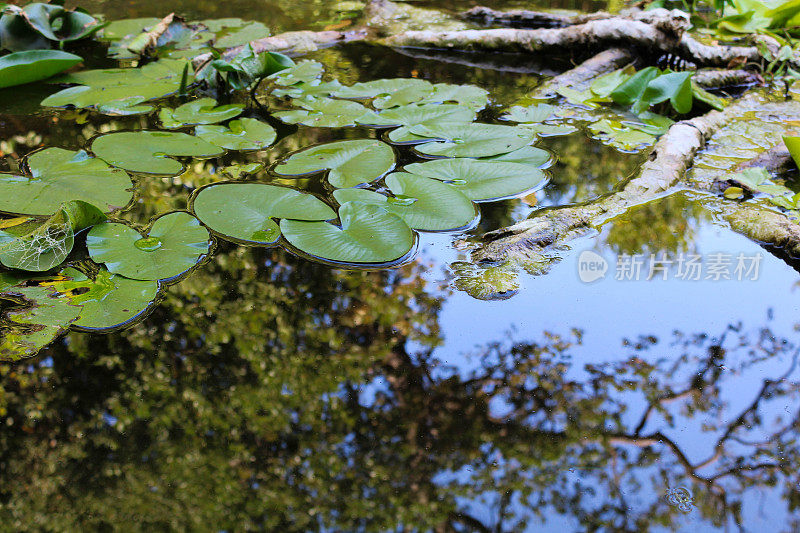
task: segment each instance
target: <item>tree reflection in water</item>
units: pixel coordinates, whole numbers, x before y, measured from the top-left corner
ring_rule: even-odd
[[[444,362],[464,359],[462,354],[449,354],[437,321],[445,290],[424,282],[419,261],[394,272],[343,272],[298,260],[279,251],[230,247],[190,278],[170,290],[164,304],[135,328],[104,337],[74,333],[28,364],[2,367],[0,394],[0,522],[15,530],[125,529],[232,530],[359,530],[514,531],[565,516],[576,530],[644,531],[690,519],[720,526],[742,520],[755,496],[767,492],[773,514],[792,513],[799,501],[797,339],[776,338],[766,326],[756,331],[734,324],[717,337],[676,333],[670,341],[647,337],[626,341],[618,353],[597,353],[593,364],[574,363],[583,336],[576,330],[566,335],[526,332],[538,341],[504,340],[483,347],[461,368]]]

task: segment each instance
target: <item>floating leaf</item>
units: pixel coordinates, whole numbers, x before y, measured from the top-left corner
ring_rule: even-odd
[[[326,98],[308,98],[295,100],[294,104],[303,108],[287,111],[280,111],[273,114],[285,123],[294,124],[301,124],[316,127],[341,127],[352,126],[358,123],[371,123],[377,115],[360,103]]]
[[[270,30],[263,24],[259,22],[250,22],[245,25],[233,28],[224,35],[217,38],[214,44],[216,48],[226,49],[244,45],[253,41],[270,36]]]
[[[417,151],[423,154],[434,156],[453,157],[486,157],[511,152],[532,143],[536,136],[535,132],[519,127],[472,123],[445,128],[418,126],[411,126],[410,131],[415,134],[444,140],[440,142],[426,143],[416,147]]]
[[[211,157],[220,155],[225,151],[205,140],[179,132],[147,131],[138,131],[134,132],[117,132],[97,137],[92,144],[92,150],[96,155],[112,165],[134,172],[163,175],[176,175],[183,171],[183,164],[167,156],[200,157]]]
[[[63,278],[49,284],[65,295],[64,297],[73,305],[80,306],[80,316],[72,325],[84,329],[97,330],[114,328],[126,325],[140,317],[154,304],[159,291],[159,283],[155,281],[145,281],[129,279],[102,269],[91,278],[72,268],[67,268],[62,273]]]
[[[343,87],[334,95],[339,98],[354,99],[363,99],[392,96],[401,91],[426,91],[425,96],[432,91],[433,85],[427,81],[415,78],[397,78],[393,79],[382,79],[357,83],[349,87]],[[388,104],[389,100],[384,100]]]
[[[77,152],[56,148],[48,148],[33,153],[27,157],[25,165],[30,173],[31,177],[0,174],[0,211],[30,215],[48,216],[57,211],[63,202],[71,200],[80,200],[96,206],[106,213],[125,207],[131,201],[133,184],[125,172],[112,168],[102,160],[90,157],[83,151]]]
[[[80,85],[62,90],[44,99],[41,105],[56,107],[74,106],[80,108],[93,108],[101,112],[120,114],[138,114],[152,111],[152,105],[139,105],[147,101],[176,93],[180,88],[186,61],[162,59],[137,69],[117,69],[91,70],[66,75],[52,80],[59,83],[72,83]]]
[[[254,162],[255,163],[229,165],[229,166],[220,168],[219,173],[227,176],[235,180],[239,179],[244,176],[253,175],[265,169],[264,163],[258,162]]]
[[[0,230],[0,263],[7,267],[28,271],[47,271],[61,264],[72,250],[74,243],[74,234],[79,231],[102,221],[106,218],[96,207],[81,201],[65,202],[56,214],[46,220],[29,219],[20,224]]]
[[[433,91],[416,103],[421,105],[433,103],[444,103],[453,102],[477,112],[484,108],[488,102],[489,93],[485,89],[472,85],[458,85],[442,83],[433,85]]]
[[[501,117],[501,119],[521,123],[540,123],[552,117],[555,106],[547,104],[534,104],[526,107],[520,106],[513,106],[508,110],[507,114]]]
[[[393,173],[386,177],[386,184],[395,197],[391,198],[375,192],[363,189],[341,189],[334,192],[334,197],[341,205],[352,201],[378,205],[399,216],[412,228],[425,231],[450,231],[467,227],[476,220],[476,212],[474,204],[463,194],[451,186],[433,179],[406,173]]]
[[[279,227],[273,218],[319,221],[334,219],[337,215],[329,206],[311,194],[301,192],[291,188],[259,183],[219,183],[202,188],[195,197],[192,203],[192,209],[199,219],[212,230],[226,237],[248,243],[271,244],[277,241],[281,234]]]
[[[343,141],[314,146],[296,153],[274,168],[275,173],[287,176],[297,176],[306,175],[324,170],[329,170],[327,177],[330,184],[337,188],[348,188],[371,182],[380,178],[394,168],[395,161],[393,149],[382,141],[364,139]]]
[[[404,168],[407,172],[447,182],[460,191],[468,198],[477,202],[492,201],[519,196],[541,188],[546,183],[547,179],[543,171],[536,166],[512,162],[479,160],[463,158],[443,159],[408,165]]]
[[[272,94],[277,97],[281,97],[286,96],[294,98],[307,98],[328,97],[334,93],[342,87],[340,83],[336,80],[329,82],[322,82],[319,80],[315,80],[307,83],[301,83],[288,87],[273,89]]]
[[[13,362],[33,356],[67,330],[72,323],[78,318],[81,308],[69,304],[50,287],[21,287],[8,290],[0,295],[1,299],[10,299],[17,303],[18,307],[7,310],[0,319],[0,361]]]
[[[772,196],[781,196],[793,193],[792,191],[783,185],[779,185],[773,182],[768,172],[763,167],[751,167],[745,169],[730,176],[730,180],[743,186],[751,191],[766,194]]]
[[[216,146],[230,150],[243,151],[261,150],[272,144],[277,136],[276,131],[268,124],[252,118],[244,118],[230,122],[227,126],[216,125],[198,126],[195,134],[200,138]]]
[[[144,280],[157,280],[174,278],[186,272],[196,265],[209,250],[209,235],[206,229],[201,226],[196,218],[185,212],[173,212],[156,219],[147,235],[142,235],[134,229],[126,225],[118,223],[105,223],[95,226],[89,233],[86,241],[90,256],[95,262],[104,263],[109,271],[131,279]]]
[[[276,85],[289,86],[304,83],[310,83],[321,77],[324,69],[322,64],[316,61],[310,60],[306,60],[298,63],[294,66],[277,73],[271,75],[267,78],[274,80]]]
[[[49,78],[80,63],[82,58],[73,54],[52,50],[28,50],[9,54],[0,58],[0,88],[21,85]]]
[[[327,222],[310,222],[285,219],[281,221],[280,228],[286,240],[296,248],[312,256],[330,261],[345,263],[389,263],[405,257],[414,246],[415,238],[413,231],[401,218],[379,206],[357,202],[349,202],[339,207],[340,228]]]
[[[607,119],[602,119],[589,125],[588,128],[595,138],[621,151],[632,152],[640,150],[655,143],[655,136],[645,132],[630,127],[618,121]]]
[[[172,129],[190,125],[202,125],[215,124],[236,117],[242,113],[244,106],[237,104],[218,106],[213,98],[201,98],[180,106],[176,109],[166,108],[159,109],[159,118],[165,128]]]
[[[99,37],[103,40],[113,41],[122,39],[126,37],[148,31],[162,19],[152,17],[139,18],[116,20],[111,22],[104,27]]]
[[[725,198],[730,199],[737,199],[742,197],[744,192],[742,188],[738,187],[729,187],[725,189],[723,194]]]
[[[382,111],[378,116],[377,125],[388,126],[402,126],[389,133],[389,138],[393,143],[414,144],[430,140],[430,137],[424,137],[412,134],[409,128],[415,126],[434,128],[454,127],[460,124],[467,124],[475,120],[475,113],[468,108],[450,104],[430,104],[426,105],[410,105]]]
[[[480,161],[499,161],[529,165],[540,168],[545,168],[552,163],[552,155],[546,150],[531,146],[526,146],[509,153],[477,159]]]

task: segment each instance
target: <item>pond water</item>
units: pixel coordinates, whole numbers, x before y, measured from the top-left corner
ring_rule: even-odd
[[[380,531],[793,531],[800,524],[800,450],[797,442],[800,333],[798,272],[764,248],[725,228],[696,192],[678,191],[608,222],[599,234],[575,239],[544,276],[519,273],[519,291],[508,299],[478,300],[454,286],[454,263],[467,261],[469,250],[455,245],[451,235],[422,233],[417,258],[399,268],[374,271],[334,269],[277,248],[246,247],[220,241],[211,259],[165,292],[163,300],[142,322],[109,334],[70,332],[32,359],[0,368],[0,522],[10,530]],[[342,83],[411,76],[439,82],[476,84],[492,94],[491,118],[544,79],[536,65],[512,61],[489,68],[416,57],[359,43],[311,53]],[[537,143],[557,156],[548,184],[531,197],[484,204],[474,236],[524,219],[537,207],[582,202],[607,192],[637,169],[641,155],[621,153],[578,134]],[[96,133],[153,126],[149,118],[43,111],[37,101],[53,90],[44,86],[0,103],[5,172],[23,155],[44,145],[80,150]],[[334,2],[234,1],[172,2],[169,8],[193,18],[241,17],[261,21],[278,31],[321,28],[337,23]],[[200,162],[178,178],[139,180],[139,200],[121,218],[137,224],[187,205],[194,188],[214,180]],[[301,127],[269,149],[226,162],[275,161],[309,144],[376,135],[366,127],[342,130]],[[91,1],[81,5],[114,18],[165,15],[159,3]],[[475,3],[458,1],[418,3],[460,10]],[[587,2],[548,7],[595,9],[602,5]],[[703,271],[687,267],[699,258]],[[506,8],[509,2],[480,2]]]

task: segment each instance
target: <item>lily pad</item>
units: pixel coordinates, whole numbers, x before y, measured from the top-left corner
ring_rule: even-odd
[[[375,113],[359,103],[327,98],[308,98],[295,100],[294,104],[303,108],[277,112],[273,115],[286,123],[293,124],[301,124],[314,127],[340,127],[353,126],[357,123],[371,123],[378,117]]]
[[[391,142],[399,144],[416,144],[430,140],[430,138],[414,135],[410,130],[410,126],[435,127],[443,127],[447,126],[454,127],[460,124],[467,124],[475,120],[475,113],[466,107],[449,104],[429,104],[427,105],[411,105],[385,110],[378,115],[379,125],[392,126],[402,126],[389,133],[388,137]]]
[[[213,98],[201,98],[180,106],[176,109],[166,108],[162,108],[159,112],[159,118],[165,128],[172,129],[190,125],[202,125],[215,124],[236,117],[242,113],[244,106],[237,104],[218,106]]]
[[[81,308],[68,303],[56,293],[54,289],[49,287],[19,287],[0,294],[1,299],[11,299],[20,306],[5,312],[0,319],[0,361],[13,362],[33,356],[65,332],[74,321],[78,318]]]
[[[396,261],[406,256],[414,246],[415,238],[413,230],[398,216],[377,205],[366,204],[361,202],[348,202],[340,207],[339,212],[341,228],[327,222],[310,222],[285,219],[281,221],[280,227],[285,239],[294,247],[316,258],[334,262],[356,264],[382,264]]]
[[[40,103],[44,106],[61,107],[72,106],[80,108],[91,108],[99,111],[122,115],[148,113],[154,108],[150,105],[141,105],[145,102],[173,94],[180,89],[184,70],[189,63],[184,60],[176,60],[162,59],[139,68],[91,70],[70,74],[52,80],[57,83],[70,83],[79,85],[64,89],[46,98]],[[188,82],[192,81],[191,68],[189,68]]]
[[[433,85],[427,81],[415,78],[397,78],[393,79],[383,79],[357,83],[349,87],[343,87],[334,95],[339,98],[352,99],[366,99],[380,97],[390,97],[402,91],[425,91],[425,95],[429,94],[433,89]],[[388,99],[383,101],[390,107]]]
[[[205,125],[196,127],[196,136],[216,146],[230,150],[245,151],[261,150],[271,145],[277,137],[276,131],[268,124],[252,118],[244,118],[230,122],[227,126],[215,125]]]
[[[526,146],[515,151],[504,154],[477,159],[480,161],[500,161],[513,163],[517,163],[534,166],[540,168],[545,168],[551,165],[553,159],[550,153],[546,150],[531,146]]]
[[[195,197],[192,203],[192,209],[199,219],[212,230],[228,238],[247,243],[264,244],[271,244],[277,241],[281,235],[280,228],[273,218],[292,219],[310,221],[322,221],[336,218],[336,213],[326,204],[313,195],[289,188],[261,183],[219,183],[202,188]]]
[[[542,170],[536,166],[514,162],[492,161],[459,158],[457,159],[443,159],[407,165],[404,170],[413,174],[444,181],[463,193],[468,198],[477,202],[484,202],[520,196],[543,187],[548,179]]]
[[[327,97],[339,90],[342,86],[339,82],[335,80],[328,82],[323,82],[319,80],[315,80],[307,83],[300,83],[287,87],[275,88],[272,92],[273,96],[280,97],[286,96],[294,98],[310,98]]]
[[[250,22],[242,26],[232,28],[223,35],[217,38],[214,44],[216,48],[225,49],[244,45],[250,42],[270,36],[270,31],[263,23],[257,22]]]
[[[530,144],[536,139],[536,133],[522,127],[473,123],[444,128],[425,126],[411,126],[410,131],[415,134],[443,140],[439,142],[432,142],[423,144],[416,147],[417,151],[426,155],[444,157],[486,157],[511,152]]]
[[[470,226],[476,219],[477,215],[474,204],[463,194],[451,186],[433,179],[406,173],[392,173],[384,180],[395,197],[388,197],[373,191],[362,189],[341,189],[334,192],[334,198],[341,204],[353,201],[379,205],[388,211],[398,215],[412,228],[424,231],[452,231]]]
[[[555,106],[548,104],[534,104],[527,106],[513,106],[509,108],[507,114],[501,117],[501,119],[520,123],[541,123],[548,119],[553,118],[553,114]]]
[[[298,63],[294,66],[274,74],[270,75],[267,79],[273,80],[276,85],[286,86],[290,86],[302,83],[310,83],[320,78],[323,72],[324,68],[322,64],[316,61],[310,60],[306,60]]]
[[[65,202],[56,214],[45,220],[30,218],[17,219],[15,224],[4,223],[0,233],[0,263],[7,267],[28,271],[44,271],[49,270],[61,264],[73,249],[75,233],[81,230],[103,221],[106,217],[96,207],[81,201]]]
[[[148,31],[161,20],[153,17],[142,18],[124,19],[113,21],[103,28],[99,36],[100,39],[110,41],[119,40],[129,36]]]
[[[94,140],[91,147],[96,156],[115,166],[134,172],[162,175],[177,175],[183,171],[183,164],[167,156],[200,157],[213,157],[223,154],[224,150],[202,139],[179,132],[147,131],[138,131],[134,132],[116,132],[101,136]]]
[[[31,177],[4,174],[0,174],[0,211],[27,215],[48,216],[56,212],[64,201],[80,200],[96,206],[106,213],[125,207],[131,201],[133,183],[125,172],[112,168],[102,160],[91,157],[83,151],[76,152],[59,148],[49,148],[32,153],[27,158],[25,164]]]
[[[276,173],[286,176],[300,176],[328,170],[327,178],[330,184],[337,188],[346,188],[353,187],[379,179],[394,168],[395,162],[394,152],[390,146],[380,141],[368,139],[342,141],[315,146],[296,153],[274,168]]]
[[[148,233],[144,236],[134,229],[126,225],[118,223],[105,223],[95,226],[89,233],[86,241],[90,256],[95,262],[104,263],[109,271],[131,279],[144,280],[158,280],[175,278],[193,268],[209,250],[209,234],[196,218],[185,212],[173,212],[156,219]]]
[[[82,57],[61,51],[49,50],[30,50],[12,53],[0,58],[0,88],[21,85],[49,78],[82,62]]]
[[[74,268],[67,268],[62,273],[63,279],[52,283],[53,288],[64,294],[70,303],[81,308],[79,317],[72,325],[81,329],[100,330],[115,328],[126,325],[140,317],[154,304],[159,292],[159,283],[155,281],[145,281],[129,279],[102,269],[91,279]]]
[[[416,103],[421,105],[433,103],[444,103],[453,102],[477,112],[486,107],[488,102],[489,94],[485,89],[472,85],[458,85],[441,83],[433,85],[433,91]]]

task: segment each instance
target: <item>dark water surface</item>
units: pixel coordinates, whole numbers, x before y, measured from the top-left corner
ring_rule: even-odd
[[[110,335],[72,333],[25,364],[0,366],[0,531],[406,531],[796,531],[800,523],[799,379],[798,273],[761,247],[728,230],[703,208],[701,195],[681,191],[607,223],[600,234],[576,240],[546,276],[522,275],[522,289],[511,299],[486,302],[453,289],[451,263],[468,258],[446,235],[424,235],[418,259],[396,270],[369,272],[337,270],[298,258],[283,250],[220,245],[214,258],[167,292],[164,300],[144,322]],[[485,69],[407,56],[362,44],[312,54],[343,82],[414,75],[436,82],[474,83],[490,90],[497,110],[538,84],[538,74]],[[540,143],[560,157],[548,186],[535,194],[537,206],[585,201],[605,192],[636,169],[639,156],[623,155],[577,135]],[[162,15],[169,9],[197,18],[236,16],[263,21],[278,30],[323,27],[336,21],[332,1],[219,2],[92,1],[83,5],[110,18]],[[0,114],[1,151],[18,157],[41,145],[79,149],[97,132],[146,125],[148,119],[28,114],[41,95],[17,95],[21,108]],[[185,205],[193,188],[208,179],[201,165],[176,179],[139,182],[142,201],[124,216],[137,223]],[[522,220],[533,210],[530,198],[483,205],[480,232]],[[364,130],[324,131],[305,128],[283,139],[266,153],[270,161],[310,143],[363,135]],[[605,278],[586,284],[578,274],[587,249],[607,260]],[[694,256],[703,259],[701,279],[679,279],[676,268]],[[668,272],[649,275],[650,253],[673,261]],[[738,255],[760,261],[757,272],[735,271]],[[729,279],[715,279],[714,266],[727,258]],[[461,10],[473,2],[421,2]],[[630,256],[643,262],[638,280]]]

